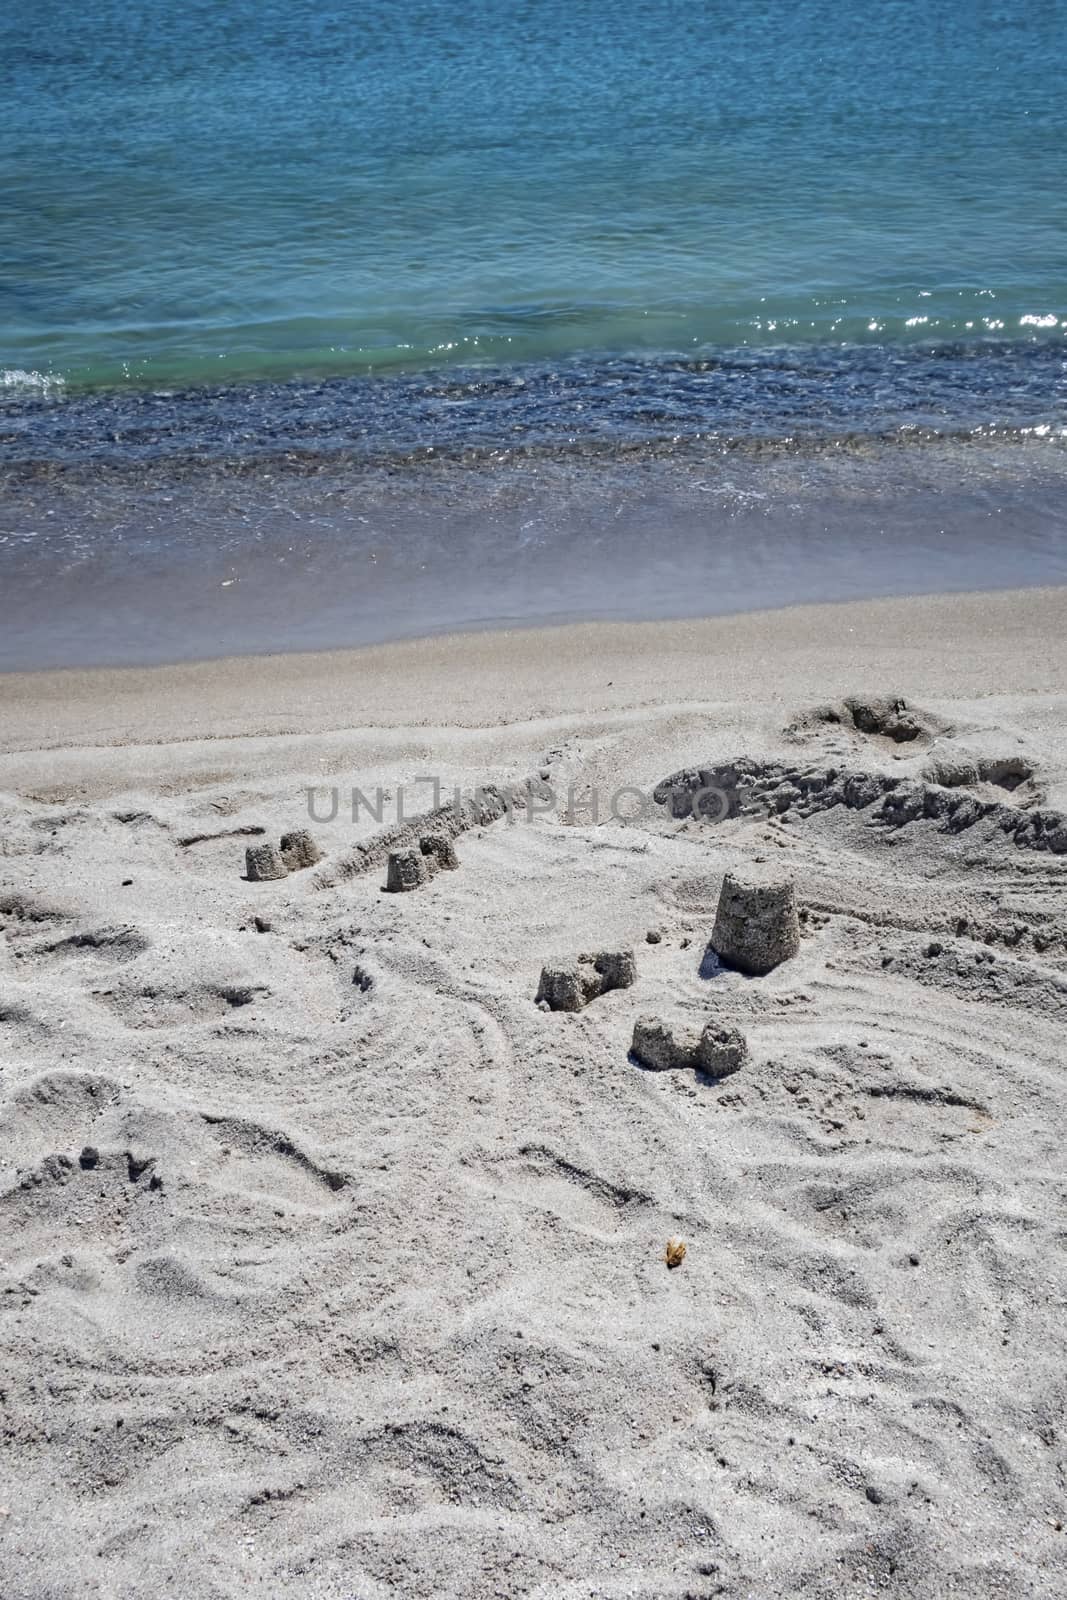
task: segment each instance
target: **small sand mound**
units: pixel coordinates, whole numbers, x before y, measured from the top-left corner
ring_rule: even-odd
[[[798,738],[830,728],[841,728],[869,739],[893,745],[926,745],[937,735],[947,731],[949,725],[933,713],[909,704],[903,697],[893,694],[850,695],[838,702],[830,702],[798,715],[784,731],[787,737]]]

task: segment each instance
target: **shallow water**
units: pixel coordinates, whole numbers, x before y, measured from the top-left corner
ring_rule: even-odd
[[[0,503],[0,562],[4,574],[0,669],[108,663],[121,664],[360,644],[443,631],[586,620],[705,615],[810,601],[1067,582],[1067,450],[1050,441],[943,441],[903,446],[862,440],[803,449],[725,450],[702,446],[596,457],[574,452],[337,467],[327,460],[213,466],[189,464],[165,472],[63,473],[25,480]]]
[[[934,436],[1067,439],[1067,351],[1049,344],[989,343],[911,347],[797,346],[772,350],[718,349],[697,357],[573,357],[563,362],[439,370],[433,373],[218,386],[187,391],[117,390],[70,397],[60,403],[24,399],[0,411],[0,468],[17,477],[70,469],[151,472],[188,462],[238,468],[271,458],[337,467],[441,456],[504,460],[530,452],[598,456],[641,449],[664,455],[702,441],[724,448],[774,448],[859,438],[890,438],[902,444]]]
[[[1059,67],[1067,0],[931,9],[913,0],[871,6],[772,0],[750,8],[551,0],[393,1],[151,0],[140,6],[41,0],[0,14],[6,116],[0,144],[0,668],[136,661],[359,643],[456,627],[708,613],[805,600],[1067,581],[1067,202],[1062,182],[1066,122]]]

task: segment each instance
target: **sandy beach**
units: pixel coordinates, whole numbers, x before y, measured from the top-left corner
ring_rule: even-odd
[[[3,1341],[0,1588],[5,1600],[460,1597],[624,1600],[693,1597],[1050,1597],[1067,1590],[1063,1152],[1067,1121],[1067,588],[817,606],[684,623],[608,624],[431,639],[354,651],[123,670],[0,675],[0,1335]],[[757,865],[794,884],[801,948],[764,977],[745,976],[708,953],[724,875]],[[746,1059],[730,1076],[647,1068],[630,1051],[639,1017],[740,1033]],[[569,1014],[535,1004],[542,967],[632,950],[637,979]],[[450,831],[459,863],[408,893],[383,893],[388,850],[412,845],[424,829]],[[309,829],[323,858],[272,881],[248,881],[245,851]],[[533,798],[500,816],[403,818],[515,784]],[[710,784],[729,793],[721,815],[692,815],[687,797]]]

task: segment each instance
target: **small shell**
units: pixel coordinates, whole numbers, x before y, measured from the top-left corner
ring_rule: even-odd
[[[686,1255],[687,1249],[686,1243],[680,1238],[673,1235],[667,1242],[664,1258],[668,1267],[672,1269],[680,1265]]]

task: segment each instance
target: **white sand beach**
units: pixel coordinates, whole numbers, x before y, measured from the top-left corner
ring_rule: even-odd
[[[161,668],[0,676],[0,1337],[3,1341],[0,1584],[4,1600],[461,1597],[640,1597],[1056,1597],[1067,1591],[1065,1224],[1067,1094],[1067,589],[1050,589],[813,607],[696,622],[593,625]],[[800,912],[801,950],[762,978],[722,969],[707,953],[724,872],[755,862],[792,879]],[[384,894],[386,831],[435,800],[453,795],[534,780],[533,808],[455,831],[459,866],[407,894]],[[645,1069],[629,1052],[639,1016],[697,1030],[709,1021],[743,1034],[748,1058],[730,1077]],[[534,1004],[543,965],[632,949],[637,981],[565,1014]],[[245,850],[309,828],[324,859],[272,882],[247,881]],[[740,810],[718,821],[685,814],[684,794],[730,769],[742,777]],[[381,799],[381,819],[351,813],[355,788]],[[687,1244],[679,1266],[664,1261],[670,1237]],[[650,797],[676,773],[674,805]]]

